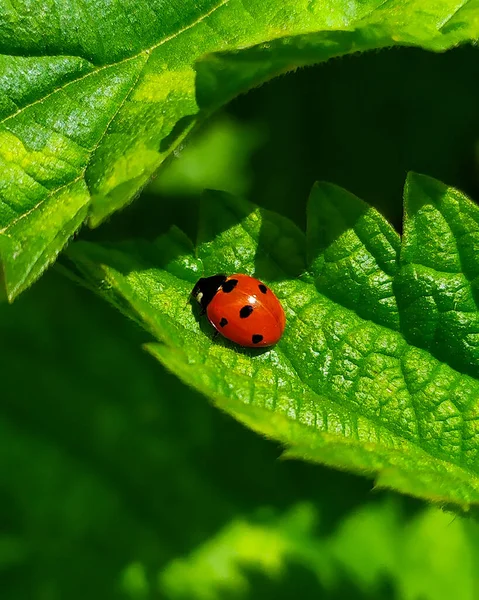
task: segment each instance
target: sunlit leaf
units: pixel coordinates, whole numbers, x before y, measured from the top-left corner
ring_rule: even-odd
[[[175,374],[255,430],[285,443],[288,455],[377,477],[377,484],[440,503],[454,504],[465,509],[479,502],[478,451],[479,383],[473,373],[477,363],[473,354],[464,352],[459,360],[452,360],[446,350],[457,338],[457,320],[437,321],[437,343],[430,345],[430,326],[418,331],[413,344],[404,328],[414,315],[415,323],[430,320],[429,303],[416,302],[413,307],[407,301],[411,290],[422,289],[415,274],[410,275],[410,247],[417,237],[444,235],[442,218],[433,210],[441,198],[454,198],[458,210],[449,217],[457,226],[459,215],[475,214],[476,209],[465,196],[424,176],[410,175],[407,186],[408,206],[417,205],[429,216],[425,223],[407,213],[401,253],[399,238],[378,212],[339,188],[324,184],[314,187],[309,204],[307,237],[285,218],[220,193],[211,193],[205,199],[196,254],[188,238],[176,229],[152,243],[140,240],[118,245],[74,244],[69,255],[88,284],[148,330],[160,343],[148,344],[149,351]],[[254,274],[269,283],[283,303],[288,321],[284,338],[270,350],[241,349],[224,340],[211,341],[211,329],[187,303],[193,284],[201,276],[218,272]],[[478,226],[473,218],[460,219],[461,247],[470,248],[465,240],[477,236]],[[473,270],[474,253],[464,251],[461,273]],[[424,254],[442,277],[442,255]],[[434,279],[436,271],[430,270],[427,277]]]
[[[197,121],[234,96],[278,74],[344,54],[396,45],[413,45],[440,52],[459,43],[477,39],[479,31],[479,11],[475,5],[447,0],[431,5],[423,0],[405,3],[374,0],[346,2],[207,0],[185,0],[167,5],[160,0],[101,0],[88,4],[79,0],[37,1],[33,11],[28,0],[12,3],[0,1],[0,168],[0,256],[2,260],[5,292],[10,300],[37,278],[87,218],[93,227],[132,199],[176,146],[184,139]]]

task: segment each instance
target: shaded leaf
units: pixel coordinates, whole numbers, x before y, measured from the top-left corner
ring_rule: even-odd
[[[428,178],[412,176],[408,179],[405,198],[405,240],[402,251],[402,268],[396,282],[401,314],[402,330],[409,342],[426,348],[442,360],[475,377],[479,377],[479,258],[477,254],[479,239],[479,208],[473,203],[464,201],[464,196],[457,191]]]

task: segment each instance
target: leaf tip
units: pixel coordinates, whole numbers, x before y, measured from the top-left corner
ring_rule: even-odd
[[[329,203],[342,206],[346,205],[350,206],[354,205],[358,209],[364,210],[368,208],[368,204],[352,193],[346,190],[342,187],[334,183],[323,181],[316,181],[312,187],[309,199],[310,202],[319,202],[323,204]]]
[[[411,171],[407,174],[404,191],[405,214],[407,215],[417,211],[426,204],[434,204],[452,188],[432,177]]]
[[[207,188],[201,193],[200,200],[200,213],[206,211],[212,203],[216,203],[221,202],[227,205],[233,205],[234,203],[238,203],[238,199],[234,196],[228,192],[214,189]]]

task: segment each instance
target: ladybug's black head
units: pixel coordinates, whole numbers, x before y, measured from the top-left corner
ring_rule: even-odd
[[[222,274],[218,274],[213,276],[199,279],[190,294],[195,298],[205,312],[208,305],[221,286],[227,279],[226,275]]]

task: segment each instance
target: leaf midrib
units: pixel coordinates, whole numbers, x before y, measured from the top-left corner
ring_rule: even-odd
[[[448,16],[445,19],[439,26],[438,24],[438,31],[442,33],[442,31],[449,22],[459,13],[469,4],[471,0],[466,0],[460,5]]]
[[[147,56],[144,68],[148,62],[151,53],[157,48],[171,41],[197,25],[210,16],[219,9],[228,4],[231,0],[221,0],[217,5],[212,8],[206,13],[198,17],[191,23],[185,26],[178,31],[160,40],[151,46],[142,50],[134,55],[128,56],[118,61],[104,64],[98,67],[94,66],[92,70],[85,74],[69,81],[62,86],[57,88],[40,98],[24,106],[14,113],[0,120],[0,125],[17,116],[33,106],[43,102],[55,94],[62,91],[70,86],[97,74],[104,70],[121,65],[139,58],[143,55]],[[78,58],[84,60],[90,64],[94,64],[81,56],[71,55],[72,58]],[[131,89],[125,96],[126,98],[131,93]]]

